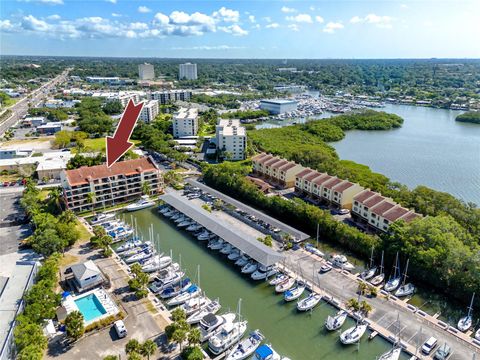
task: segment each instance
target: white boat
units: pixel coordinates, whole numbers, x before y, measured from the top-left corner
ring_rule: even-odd
[[[221,248],[220,253],[227,255],[228,255],[234,251],[235,249],[231,244],[227,243]]]
[[[409,261],[407,258],[407,261],[405,269],[403,281],[401,286],[396,290],[395,295],[395,296],[399,297],[403,297],[412,295],[415,291],[415,287],[414,285],[410,283],[406,283],[407,275]]]
[[[251,332],[247,338],[242,340],[235,346],[232,349],[227,355],[225,359],[228,360],[243,360],[249,358],[255,351],[260,345],[264,338],[264,337],[259,330],[254,330],[256,331]]]
[[[174,297],[170,300],[167,303],[168,306],[173,306],[180,305],[191,299],[196,298],[194,297],[200,296],[201,292],[201,289],[197,286],[193,284],[184,292]]]
[[[178,213],[176,210],[172,209],[162,214],[164,215],[164,216],[168,218],[171,218]],[[179,219],[175,220],[176,221]]]
[[[174,297],[183,292],[187,290],[192,284],[190,279],[189,278],[185,278],[164,288],[158,295],[161,299],[168,299]]]
[[[121,227],[115,230],[111,231],[110,230],[107,234],[112,237],[113,241],[116,242],[120,241],[129,237],[133,235],[135,231],[131,228],[127,227]]]
[[[240,267],[242,267],[244,266],[248,263],[250,259],[247,255],[244,254],[238,258],[235,262],[235,266],[236,265]]]
[[[194,223],[192,224],[186,228],[186,231],[193,232],[197,231],[203,227],[197,223]]]
[[[218,355],[224,352],[234,344],[241,339],[247,328],[247,321],[241,321],[237,322],[228,322],[221,326],[219,331],[209,339],[208,346],[210,352],[215,355]]]
[[[385,283],[384,288],[386,291],[390,292],[394,291],[400,286],[401,280],[399,265],[398,251],[396,257],[396,258],[393,270],[393,272],[389,280]]]
[[[377,359],[379,360],[398,360],[400,357],[402,350],[400,347],[395,347],[383,354]]]
[[[476,331],[474,336],[476,340],[480,341],[480,328],[478,329],[476,330],[478,331]]]
[[[114,214],[116,213],[112,212],[110,213],[104,213],[98,214],[90,221],[91,225],[98,225],[108,221],[114,219],[116,215]]]
[[[174,221],[175,220],[176,220],[182,216],[183,215],[179,212],[177,212],[172,216],[171,215],[170,220]]]
[[[142,266],[142,271],[149,273],[163,269],[169,266],[172,262],[172,260],[170,256],[164,256],[156,255],[144,264]]]
[[[280,355],[273,349],[271,345],[263,344],[256,349],[253,357],[252,360],[286,360],[286,358],[282,359]]]
[[[357,324],[357,325],[348,329],[341,334],[340,337],[341,343],[347,345],[357,343],[361,338],[363,336],[367,329],[367,325],[363,324]]]
[[[376,266],[373,266],[373,256],[374,248],[372,245],[370,261],[368,268],[360,274],[360,278],[364,280],[368,280],[370,279],[376,274],[377,268]]]
[[[156,294],[161,292],[169,286],[181,280],[184,275],[183,271],[169,269],[169,270],[166,269],[159,272],[155,278],[155,280],[150,284],[149,288],[152,292]]]
[[[332,266],[327,263],[323,265],[322,265],[320,269],[320,273],[326,273],[332,270]]]
[[[173,221],[177,224],[181,223],[189,219],[187,218],[189,217],[187,217],[182,214],[183,215],[179,217],[175,220]]]
[[[304,292],[306,288],[305,284],[301,282],[297,282],[296,286],[284,292],[284,300],[288,302],[290,301],[297,300]]]
[[[224,245],[224,240],[219,238],[218,240],[215,240],[211,243],[210,243],[208,247],[213,250],[220,250]]]
[[[140,200],[134,203],[127,206],[126,207],[125,209],[128,211],[134,211],[147,208],[155,205],[155,203],[152,199],[151,201],[147,195],[143,195]]]
[[[284,273],[278,273],[273,279],[269,281],[269,284],[273,286],[278,284],[282,282],[287,280],[289,276]]]
[[[160,207],[158,210],[159,213],[164,214],[171,211],[172,209],[168,206],[163,206],[165,207]]]
[[[221,306],[219,301],[218,299],[216,300],[211,300],[206,306],[190,315],[187,319],[187,323],[191,324],[195,324],[199,322],[208,314],[215,314],[220,310]]]
[[[279,283],[275,286],[275,291],[278,293],[282,293],[290,289],[295,283],[295,279],[289,277],[288,279],[283,282]]]
[[[253,261],[250,261],[245,265],[242,267],[241,272],[242,273],[246,274],[250,274],[256,271],[258,267],[258,263],[252,260]]]
[[[205,241],[209,239],[210,237],[210,232],[207,230],[204,231],[196,237],[200,241]]]
[[[188,219],[189,220],[185,220],[177,224],[177,227],[181,228],[185,228],[191,225],[192,224],[192,220]]]
[[[198,296],[189,300],[188,300],[179,307],[185,312],[186,316],[189,316],[201,309],[205,306],[209,304],[211,300],[204,296]]]
[[[264,267],[266,266],[261,265],[253,274],[252,272],[251,278],[254,280],[261,280],[266,279],[278,273],[278,269],[274,266]]]
[[[151,257],[155,254],[155,251],[147,248],[148,249],[146,249],[139,253],[131,256],[124,259],[125,263],[129,264],[132,263],[141,261],[147,259]]]
[[[137,247],[141,245],[142,243],[142,241],[138,239],[133,239],[124,243],[123,245],[119,246],[116,250],[117,253],[121,253],[126,251]]]
[[[153,249],[152,243],[148,241],[143,243],[142,243],[138,246],[124,251],[120,254],[119,255],[123,257],[129,257],[137,254],[145,250],[149,249]]]
[[[333,266],[340,268],[340,269],[350,271],[354,269],[354,268],[353,264],[349,263],[347,258],[346,257],[346,256],[339,254],[332,256],[332,262]]]
[[[199,324],[200,333],[201,333],[200,339],[201,343],[206,341],[220,331],[220,327],[228,323],[232,324],[236,318],[236,314],[232,313],[228,313],[223,315],[217,315],[210,313],[202,317]]]
[[[325,322],[325,325],[328,330],[333,331],[337,330],[341,328],[345,322],[347,318],[347,312],[343,310],[341,310],[334,316],[328,316]]]
[[[471,328],[473,321],[472,313],[475,294],[476,293],[473,293],[470,305],[468,309],[467,315],[461,318],[458,322],[457,327],[460,331],[465,332]]]
[[[320,301],[322,297],[320,294],[313,292],[311,293],[310,293],[308,297],[305,298],[298,301],[297,306],[297,310],[300,311],[307,311],[313,309]]]
[[[239,257],[240,259],[241,254],[240,249],[239,251],[238,249],[233,251],[228,255],[228,259],[232,261],[236,261]]]

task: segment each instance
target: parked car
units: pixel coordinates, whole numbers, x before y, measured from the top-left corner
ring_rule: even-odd
[[[338,213],[341,215],[346,215],[350,213],[350,210],[346,209],[340,209]]]
[[[432,351],[437,345],[438,340],[436,338],[432,336],[423,344],[421,349],[423,354],[428,355],[429,355]]]
[[[122,320],[117,320],[116,322],[115,320],[114,327],[116,332],[119,338],[123,338],[127,336],[127,332],[128,333],[124,323]]]
[[[439,360],[445,360],[449,357],[451,353],[451,349],[450,346],[445,343],[441,346],[439,348],[436,352],[434,356],[434,359]]]

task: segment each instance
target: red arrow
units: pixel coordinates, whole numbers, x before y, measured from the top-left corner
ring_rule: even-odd
[[[107,160],[107,166],[110,167],[126,152],[135,144],[129,141],[131,135],[143,106],[143,102],[135,105],[132,99],[130,99],[119,123],[113,137],[107,136],[106,138]]]

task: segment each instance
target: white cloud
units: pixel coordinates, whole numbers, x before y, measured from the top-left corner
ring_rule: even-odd
[[[217,19],[218,20],[226,22],[238,22],[239,20],[240,15],[238,11],[223,7],[213,13],[213,17]]]
[[[48,15],[47,19],[52,20],[59,20],[61,18],[60,15],[56,14],[53,14],[49,16]]]
[[[28,30],[42,32],[49,31],[50,27],[48,23],[42,20],[38,19],[32,15],[29,15],[22,18],[22,25],[25,30]]]
[[[200,45],[202,46],[184,47],[174,47],[170,49],[175,50],[209,50],[207,51],[216,50],[226,50],[241,49],[245,49],[245,47],[241,46],[220,45],[215,45],[211,46],[207,45]]]
[[[290,7],[283,6],[281,9],[282,12],[285,13],[293,13],[297,12],[297,10],[293,8],[288,8]]]
[[[139,6],[137,10],[140,13],[147,13],[151,12],[151,9],[146,6]]]
[[[315,6],[311,6],[309,7],[310,11],[315,11],[316,10]]]
[[[154,23],[156,23],[162,25],[167,25],[169,22],[170,21],[168,16],[164,14],[159,12],[160,13],[155,14],[154,19]]]
[[[233,24],[233,25],[221,27],[219,27],[220,30],[225,32],[230,33],[235,36],[243,36],[248,35],[248,31],[243,29],[237,24]]]
[[[122,17],[122,15],[118,13],[111,13],[111,16],[114,17]]]
[[[288,21],[300,23],[311,23],[313,22],[312,17],[308,14],[297,14],[299,15],[291,16],[287,16],[286,19]]]
[[[362,23],[375,25],[376,27],[383,28],[388,28],[386,29],[392,28],[392,26],[393,18],[389,16],[381,16],[371,13],[362,18],[358,16],[355,16],[350,19],[350,22],[355,24]]]
[[[268,24],[264,27],[267,28],[278,28],[281,26],[277,23],[271,23],[269,24]]]
[[[335,33],[336,30],[339,30],[344,28],[344,25],[339,22],[330,22],[326,24],[323,30],[324,32],[332,34]]]
[[[63,0],[18,0],[16,1],[23,2],[33,2],[46,4],[57,5],[62,5],[64,4]]]
[[[409,6],[406,4],[400,4],[400,7],[403,9],[409,9]]]
[[[116,4],[117,2],[117,0],[104,0],[107,2],[111,2],[109,3]]]
[[[293,31],[298,31],[300,30],[297,24],[289,24],[288,27],[290,29]]]
[[[315,16],[315,18],[316,22],[321,23],[325,22],[324,21],[323,17],[319,16]]]
[[[10,20],[1,20],[0,18],[0,30],[7,32],[8,32],[14,29],[14,27]]]
[[[251,23],[255,23],[256,21],[255,16],[253,15],[249,15],[248,18]]]

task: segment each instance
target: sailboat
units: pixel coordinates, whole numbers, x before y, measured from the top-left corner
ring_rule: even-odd
[[[370,261],[370,263],[368,269],[364,271],[360,274],[360,278],[364,280],[368,280],[374,276],[377,270],[377,266],[373,266],[373,259],[374,247],[372,246]]]
[[[396,320],[398,330],[396,340],[393,344],[392,349],[381,355],[378,359],[379,360],[398,360],[400,357],[402,350],[400,346],[399,347],[400,337],[400,324],[399,317],[397,314],[397,322]]]
[[[415,286],[411,283],[406,283],[408,266],[409,262],[409,259],[407,259],[406,267],[405,269],[403,281],[401,286],[396,290],[395,295],[396,296],[398,297],[402,297],[412,295],[415,291]]]
[[[300,311],[307,311],[313,309],[320,301],[322,297],[321,295],[315,292],[311,292],[309,296],[297,302],[297,310]]]
[[[342,327],[346,320],[348,314],[345,310],[341,310],[334,316],[328,316],[325,322],[325,325],[328,330],[333,331],[337,330]]]
[[[382,250],[381,263],[379,273],[379,274],[372,278],[370,282],[372,285],[377,286],[381,284],[384,280],[385,279],[384,266],[383,267],[384,259],[384,253]]]
[[[457,327],[460,331],[465,332],[472,326],[473,320],[472,314],[474,298],[475,297],[475,293],[473,293],[470,305],[468,308],[468,312],[466,316],[462,317],[459,321],[457,325]]]
[[[384,289],[389,292],[391,292],[395,290],[399,287],[401,280],[399,264],[399,256],[397,251],[395,263],[393,269],[393,273],[390,277],[386,284],[384,285]]]
[[[363,336],[367,329],[367,325],[366,324],[362,324],[357,321],[356,325],[355,326],[348,329],[341,334],[340,337],[342,344],[347,345],[357,343],[361,338]]]
[[[230,351],[226,357],[226,360],[241,360],[249,358],[255,351],[260,345],[264,337],[259,330],[256,330],[250,333],[249,337],[241,341]]]

